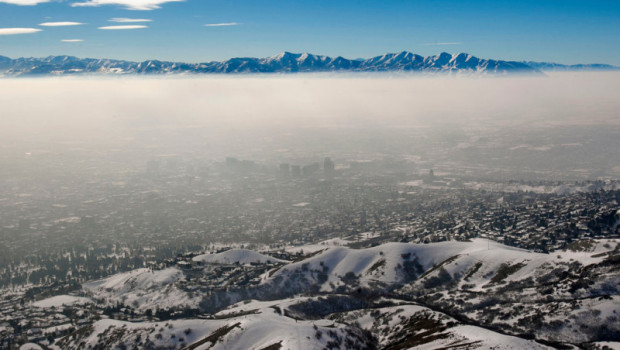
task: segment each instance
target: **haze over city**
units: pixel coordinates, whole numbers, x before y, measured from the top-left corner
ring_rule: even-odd
[[[0,349],[21,350],[108,349],[568,349],[620,349],[620,26],[618,1],[389,1],[35,0],[0,0]]]

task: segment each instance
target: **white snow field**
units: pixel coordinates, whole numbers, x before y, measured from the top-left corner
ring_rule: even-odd
[[[220,253],[212,254],[205,254],[199,255],[193,258],[193,261],[201,261],[205,263],[237,264],[267,263],[286,262],[286,261],[245,249],[231,249]]]
[[[50,308],[54,307],[57,308],[61,308],[62,306],[81,305],[87,304],[92,302],[89,298],[79,297],[67,295],[60,295],[45,299],[34,302],[33,306],[41,308]]]

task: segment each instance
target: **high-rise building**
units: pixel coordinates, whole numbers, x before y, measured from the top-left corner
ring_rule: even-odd
[[[428,183],[432,183],[435,179],[435,177],[433,169],[430,169],[429,174],[428,172],[428,177],[424,178],[423,179],[424,182]]]
[[[335,163],[328,157],[327,156],[324,160],[324,167],[323,165],[324,170],[324,174],[326,179],[331,179],[334,177],[335,173]]]

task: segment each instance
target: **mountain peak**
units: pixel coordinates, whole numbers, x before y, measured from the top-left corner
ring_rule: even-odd
[[[269,57],[270,59],[275,60],[281,60],[287,58],[297,57],[301,55],[299,54],[297,54],[286,51],[284,51],[276,55]]]

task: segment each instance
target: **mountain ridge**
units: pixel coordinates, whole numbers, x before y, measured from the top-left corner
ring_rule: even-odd
[[[247,57],[235,57],[227,60],[196,63],[177,62],[157,60],[133,61],[102,58],[80,58],[68,55],[50,56],[40,58],[22,57],[14,59],[0,55],[0,77],[91,74],[111,75],[182,74],[226,74],[257,73],[300,73],[323,72],[397,72],[487,74],[498,74],[502,75],[515,73],[538,74],[548,71],[599,71],[616,70],[620,68],[605,64],[584,64],[566,65],[552,62],[512,61],[484,59],[465,53],[452,54],[445,52],[432,56],[423,56],[407,51],[388,53],[366,59],[348,59],[341,56],[334,57],[307,53],[294,53],[286,51],[265,58]]]
[[[607,64],[596,63],[592,64],[574,64],[570,65],[551,62],[524,61],[521,62],[531,67],[543,71],[601,71],[616,70],[620,70],[620,67],[615,66]]]
[[[246,57],[237,57],[222,61],[191,63],[154,60],[146,60],[141,62],[100,58],[81,58],[66,55],[50,56],[42,58],[24,57],[13,59],[0,55],[0,75],[9,77],[39,75],[100,74],[193,74],[216,73],[224,74],[233,73],[290,73],[313,72],[411,72],[500,74],[519,73],[540,74],[539,70],[531,67],[524,62],[483,59],[465,53],[451,54],[444,52],[437,55],[424,57],[407,51],[386,54],[362,60],[358,59],[348,59],[341,56],[334,57],[304,53],[294,53],[286,51],[279,54],[264,58]]]

